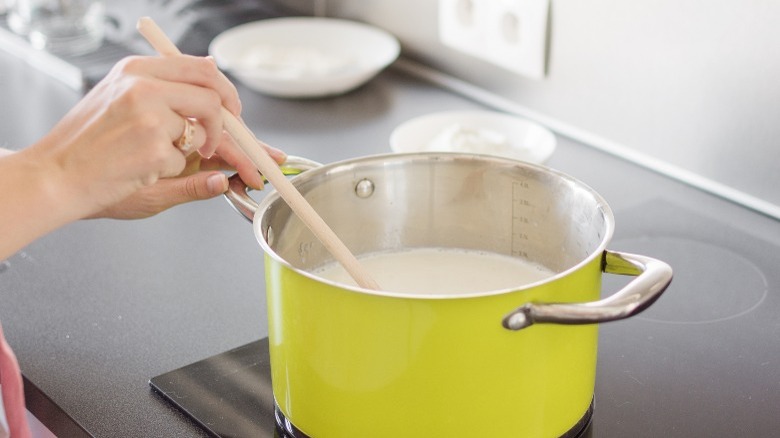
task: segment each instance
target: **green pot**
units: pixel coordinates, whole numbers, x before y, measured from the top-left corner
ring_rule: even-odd
[[[370,290],[329,282],[310,273],[333,258],[274,190],[257,206],[237,178],[231,180],[230,202],[254,224],[254,232],[265,254],[269,331],[273,392],[280,413],[299,431],[316,438],[360,436],[383,437],[527,436],[555,437],[578,431],[588,419],[594,391],[597,350],[597,322],[621,319],[640,312],[658,298],[671,281],[671,267],[656,259],[606,250],[614,228],[614,218],[606,202],[589,187],[566,175],[545,167],[512,160],[465,154],[420,153],[371,156],[320,166],[292,159],[291,167],[304,171],[291,181],[355,255],[417,247],[446,247],[485,251],[521,257],[557,272],[545,281],[504,290],[452,295],[403,294]],[[626,287],[599,302],[601,279],[604,272],[637,276]]]

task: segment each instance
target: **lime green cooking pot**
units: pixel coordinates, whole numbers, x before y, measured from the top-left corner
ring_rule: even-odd
[[[242,182],[233,177],[228,197],[237,210],[253,221],[255,234],[265,252],[269,334],[273,390],[280,424],[299,435],[317,438],[374,437],[554,437],[578,434],[589,421],[594,391],[597,350],[597,322],[626,318],[648,307],[669,285],[673,273],[667,264],[651,258],[605,250],[613,232],[614,218],[605,200],[583,183],[549,168],[511,160],[466,154],[422,154],[370,156],[321,166],[295,158],[287,166],[302,172],[291,181],[355,255],[418,247],[447,247],[485,251],[521,257],[551,269],[557,274],[544,281],[505,290],[453,295],[402,294],[362,289],[318,278],[310,272],[333,258],[274,190],[258,205],[248,196]],[[599,302],[602,272],[637,276],[621,290]]]

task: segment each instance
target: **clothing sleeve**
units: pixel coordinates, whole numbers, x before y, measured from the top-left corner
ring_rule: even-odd
[[[7,424],[11,438],[31,438],[31,433],[27,419],[22,376],[18,362],[14,353],[8,344],[4,336],[2,326],[0,323],[0,390],[2,393],[2,401],[5,409]]]

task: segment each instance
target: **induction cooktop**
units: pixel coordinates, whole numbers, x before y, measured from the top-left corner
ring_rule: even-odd
[[[600,328],[599,353],[593,420],[580,436],[618,437],[627,436],[764,436],[761,431],[776,430],[780,393],[774,390],[780,377],[780,367],[774,366],[780,356],[780,320],[777,316],[780,302],[775,292],[780,281],[780,247],[716,218],[702,215],[690,207],[658,199],[615,212],[620,223],[609,249],[634,252],[666,260],[675,270],[675,280],[661,299],[648,310],[628,321],[605,324]],[[150,383],[154,390],[204,428],[209,434],[219,437],[287,437],[286,432],[276,427],[267,339],[262,339],[153,378]],[[601,290],[605,296],[618,289],[627,279],[605,275]]]

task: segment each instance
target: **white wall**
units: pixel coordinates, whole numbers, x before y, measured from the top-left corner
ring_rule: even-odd
[[[542,114],[605,139],[756,196],[780,207],[780,0],[551,0],[551,31],[548,76],[542,81],[527,80],[445,48],[437,41],[437,1],[431,0],[327,0],[327,14],[366,21],[388,30],[400,38],[407,54],[432,66],[505,97]]]

